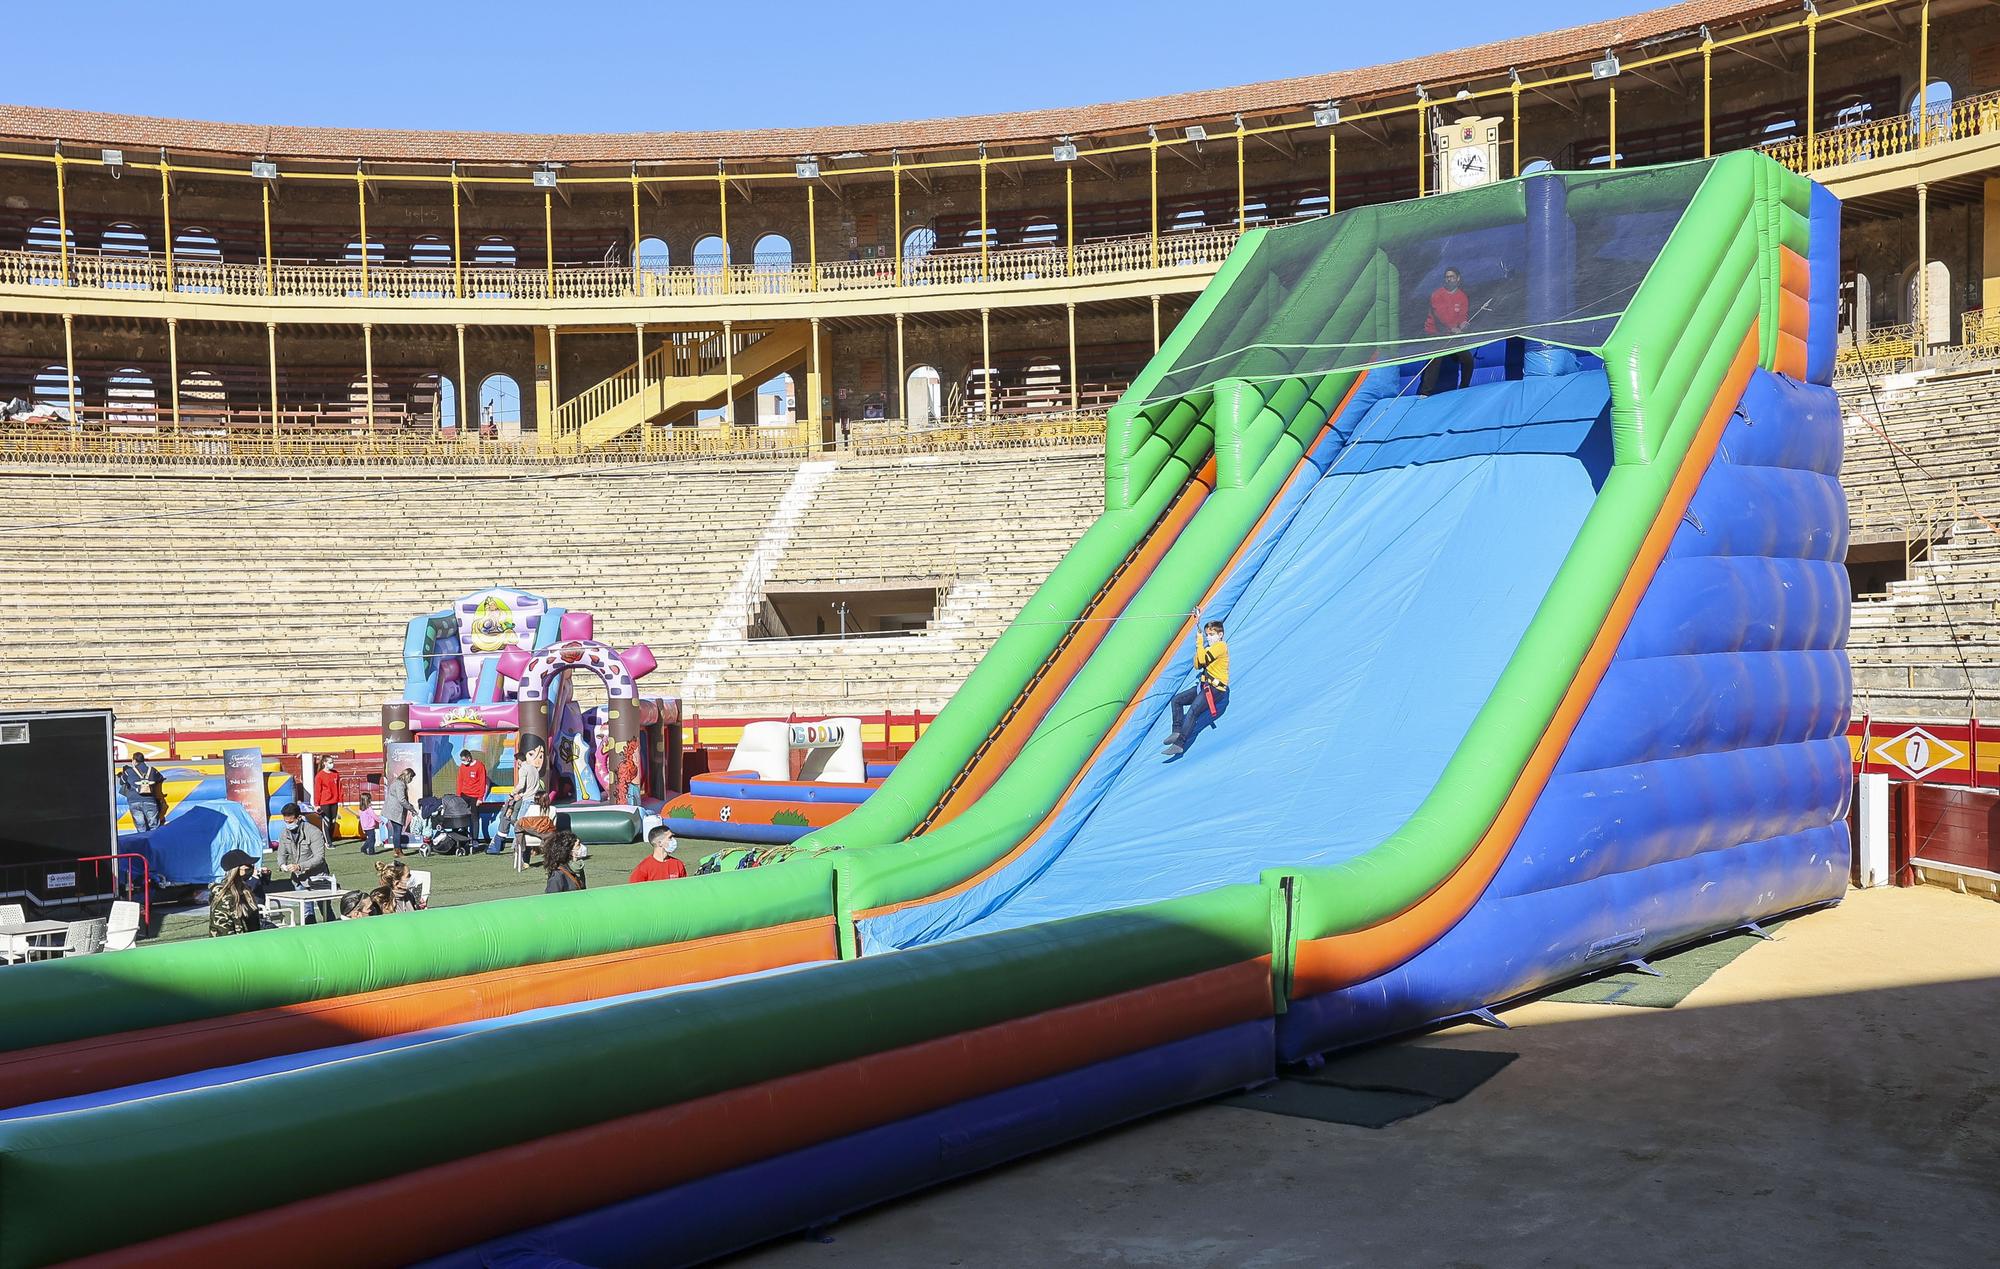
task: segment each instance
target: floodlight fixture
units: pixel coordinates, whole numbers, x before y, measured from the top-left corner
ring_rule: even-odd
[[[820,177],[820,165],[817,156],[807,155],[795,160],[794,169],[796,178],[803,180],[814,180]]]
[[[551,189],[556,188],[558,181],[557,173],[554,167],[544,164],[533,171],[531,175],[532,188]]]
[[[279,175],[277,163],[267,160],[259,160],[251,162],[250,171],[253,178],[264,180],[276,180]]]
[[[122,168],[125,162],[124,152],[120,149],[105,148],[101,152],[101,159],[104,166],[111,169]]]
[[[1316,105],[1312,112],[1312,119],[1315,126],[1320,127],[1329,127],[1339,122],[1341,115],[1338,103],[1329,101]]]
[[[1462,102],[1472,99],[1472,92],[1467,88],[1462,88],[1455,94],[1455,100]]]
[[[1592,80],[1603,80],[1617,77],[1621,72],[1620,63],[1614,50],[1607,49],[1604,58],[1592,62],[1590,66]]]
[[[1073,139],[1068,136],[1063,136],[1055,142],[1052,152],[1054,161],[1061,163],[1069,163],[1077,161],[1079,156],[1079,150]]]
[[[1199,143],[1206,140],[1208,136],[1205,126],[1197,124],[1186,126],[1183,134],[1187,140]]]

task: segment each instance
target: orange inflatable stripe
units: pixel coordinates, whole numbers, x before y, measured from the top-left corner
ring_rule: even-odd
[[[1722,434],[1757,363],[1759,336],[1753,324],[1710,408],[1625,581],[1556,712],[1495,819],[1471,852],[1439,886],[1402,912],[1368,928],[1298,944],[1291,998],[1303,998],[1358,984],[1393,969],[1433,943],[1472,908],[1508,854],[1586,707],[1590,702],[1718,446]]]
[[[1779,248],[1781,269],[1780,284],[1783,290],[1802,297],[1810,294],[1810,266],[1807,257],[1787,246],[1781,244]]]
[[[1078,631],[964,781],[946,794],[947,800],[933,827],[948,823],[992,786],[1017,756],[1047,712],[1110,631],[1113,617],[1122,613],[1214,488],[1216,460],[1212,452],[1189,480],[1162,523],[1156,526],[1129,566],[1110,587],[1100,603],[1088,613],[1082,629]]]
[[[1069,782],[1060,797],[1014,848],[975,875],[938,893],[857,912],[856,920],[884,915],[961,894],[997,874],[1025,852],[1053,822],[1084,777],[1125,724],[1147,690],[1174,660],[1180,643],[1193,627],[1193,614],[1182,622],[1167,648]],[[1281,497],[1275,495],[1204,593],[1201,606],[1205,606],[1223,584],[1267,522]],[[1346,408],[1363,379],[1358,377],[1331,412],[1313,444],[1317,445],[1325,432]]]
[[[838,956],[834,921],[827,917],[698,940],[538,964],[20,1050],[0,1055],[0,1106],[12,1107],[324,1047],[650,989],[705,981]]]
[[[336,1267],[401,1265],[1013,1086],[1271,1014],[1269,959],[1259,959],[828,1066],[449,1162],[72,1262],[97,1268],[179,1266],[194,1269],[263,1260],[281,1246],[288,1264]],[[421,1212],[421,1219],[383,1221],[384,1211]]]

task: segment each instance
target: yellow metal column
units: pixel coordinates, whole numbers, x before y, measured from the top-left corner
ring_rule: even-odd
[[[362,326],[364,349],[365,417],[371,436],[375,429],[375,390],[373,370],[372,343],[372,324],[363,322]]]
[[[1237,206],[1237,229],[1240,236],[1246,229],[1246,194],[1245,171],[1246,156],[1245,151],[1246,136],[1243,121],[1240,114],[1235,117]]]
[[[172,430],[177,440],[181,429],[181,392],[177,338],[177,319],[170,317],[167,321],[170,385],[171,383],[170,403]]]
[[[735,383],[733,368],[733,321],[725,318],[723,325],[724,370],[726,383],[725,394],[725,420],[732,428],[737,424]]]
[[[1065,217],[1066,263],[1065,277],[1074,277],[1076,272],[1075,265],[1075,248],[1073,182],[1074,170],[1073,166],[1065,166]]]
[[[544,189],[545,271],[546,298],[555,299],[555,283],[552,224],[552,191]]]
[[[1820,18],[1816,9],[1809,9],[1806,17],[1807,39],[1807,76],[1805,114],[1805,170],[1810,171],[1815,165],[1813,159],[1813,148],[1816,129],[1816,84],[1817,28]]]
[[[73,335],[73,315],[65,313],[63,317],[65,356],[65,370],[67,381],[67,395],[73,435],[81,422],[79,408],[77,388],[78,376],[75,363]]]
[[[451,169],[452,215],[452,246],[454,269],[454,297],[464,298],[463,265],[461,241],[460,180],[455,160]]]
[[[1159,266],[1159,217],[1158,156],[1159,144],[1156,129],[1148,125],[1150,227],[1149,232],[1149,267],[1156,270]]]
[[[1701,49],[1702,55],[1702,118],[1703,158],[1712,157],[1712,62],[1714,45],[1704,26]]]
[[[988,198],[988,161],[986,145],[982,142],[979,148],[978,170],[979,174],[980,238],[980,276],[982,281],[989,279],[989,221]]]
[[[1923,146],[1930,144],[1930,0],[1924,0],[1924,12],[1916,40],[1916,134],[1916,145]],[[1916,186],[1921,197],[1923,186]]]
[[[267,295],[275,295],[275,267],[272,252],[272,233],[270,215],[270,184],[268,180],[262,184],[262,222]]]
[[[1336,136],[1337,124],[1328,128],[1328,213],[1330,217],[1336,212],[1337,168],[1337,147]]]
[[[58,144],[54,151],[58,209],[59,257],[61,284],[66,287],[70,284],[70,235],[67,223],[65,161]]]
[[[900,189],[900,157],[898,151],[892,151],[892,217],[893,221],[891,249],[894,255],[893,277],[898,287],[905,285],[901,194]]]
[[[1416,111],[1416,130],[1418,197],[1424,197],[1427,192],[1427,180],[1426,163],[1428,152],[1426,131],[1429,113],[1427,97],[1420,96]]]
[[[364,298],[371,296],[369,281],[369,252],[366,215],[365,180],[361,168],[357,165],[356,176],[359,234],[361,257],[361,290]]]
[[[816,186],[810,182],[807,187],[808,197],[808,250],[809,290],[818,291],[820,282],[817,259],[816,236]]]
[[[1152,335],[1153,351],[1157,354],[1161,345],[1161,328],[1160,305],[1161,297],[1156,294],[1151,296]]]
[[[280,440],[281,421],[276,352],[276,323],[267,323],[267,351],[270,401],[272,417],[272,439],[275,452]]]
[[[641,231],[640,226],[640,185],[635,161],[632,165],[630,174],[631,214],[632,233],[631,238],[631,252],[633,276],[633,295],[638,296],[643,294],[640,254]]]
[[[817,445],[823,438],[823,417],[821,404],[822,390],[821,345],[821,319],[813,316],[810,320],[811,345],[808,378],[808,421]]]
[[[167,291],[177,291],[173,250],[174,240],[171,205],[171,188],[166,151],[162,149],[160,155],[160,166],[164,248]]]
[[[1521,87],[1517,79],[1510,84],[1512,175],[1518,177],[1521,173],[1520,126],[1520,105]]]
[[[642,448],[650,449],[652,437],[651,415],[646,403],[645,323],[635,323],[637,358],[635,366],[639,408],[641,416],[641,430]]]
[[[908,418],[906,395],[905,314],[898,310],[895,316],[896,383],[897,418],[906,422]]]
[[[1074,415],[1080,408],[1080,387],[1077,351],[1076,305],[1072,302],[1066,304],[1068,345],[1070,400],[1070,410]]]
[[[1617,145],[1617,91],[1615,81],[1608,83],[1608,167],[1615,170],[1618,162]]]
[[[982,414],[989,419],[992,415],[994,387],[990,346],[990,308],[981,307],[980,312],[982,348]]]
[[[472,389],[466,379],[465,328],[464,324],[456,324],[458,379],[455,395],[458,417],[456,430],[462,438],[468,429],[469,407],[468,398]]]
[[[558,328],[551,324],[548,328],[549,352],[549,392],[551,407],[548,416],[548,431],[553,434],[556,417],[562,401],[560,393]]]
[[[729,243],[726,175],[722,163],[719,159],[717,173],[720,223],[719,234],[722,245],[722,291],[727,295],[731,289],[731,272],[733,261]]]

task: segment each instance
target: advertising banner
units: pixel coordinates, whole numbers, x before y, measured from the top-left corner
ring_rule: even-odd
[[[225,749],[223,756],[226,797],[244,807],[265,839],[269,837],[268,800],[265,783],[265,755],[260,747]]]

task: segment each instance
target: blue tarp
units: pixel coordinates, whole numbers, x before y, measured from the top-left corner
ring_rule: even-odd
[[[217,799],[178,803],[173,816],[161,827],[146,833],[121,835],[121,849],[128,843],[147,856],[155,883],[209,886],[219,876],[221,855],[236,848],[260,858],[266,848],[249,813],[235,802]]]

